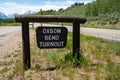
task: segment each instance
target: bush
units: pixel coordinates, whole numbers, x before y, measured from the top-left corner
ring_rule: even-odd
[[[62,63],[67,63],[72,64],[73,67],[83,67],[88,66],[88,64],[90,61],[82,56],[83,55],[80,55],[80,59],[76,59],[78,58],[75,56],[72,55],[74,54],[69,53],[67,54],[66,54],[62,60]]]

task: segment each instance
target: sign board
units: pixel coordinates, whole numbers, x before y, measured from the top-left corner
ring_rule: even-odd
[[[67,28],[63,27],[38,27],[36,30],[37,44],[38,47],[41,48],[64,48],[66,45],[67,39],[67,35],[68,31]]]

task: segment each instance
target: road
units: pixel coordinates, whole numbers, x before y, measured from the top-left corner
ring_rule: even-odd
[[[2,26],[1,28],[0,26],[0,54],[3,53],[5,54],[6,52],[10,52],[9,53],[13,51],[14,49],[15,51],[16,45],[16,44],[22,41],[21,31],[21,27],[20,26],[16,27],[18,26],[12,27],[6,27]],[[91,35],[92,36],[99,37],[111,40],[120,41],[120,30],[116,30],[104,29],[91,28],[87,28],[81,27],[80,30],[81,34]],[[68,29],[68,31],[72,32],[72,27],[66,26]],[[48,26],[48,24],[44,24],[44,26]],[[36,26],[40,25],[41,24],[37,24]],[[53,26],[57,26],[59,25],[55,25]]]
[[[96,28],[90,28],[80,27],[80,32],[81,34],[90,35],[96,37],[98,37],[110,40],[119,41],[120,41],[120,30],[104,29]],[[64,26],[67,27],[69,32],[72,32],[72,27],[70,26]],[[45,26],[53,26],[53,25],[45,24],[42,25]],[[39,26],[42,24],[35,24],[35,26]],[[59,25],[54,25],[55,26],[61,26]]]
[[[93,36],[102,38],[110,40],[119,41],[120,41],[120,30],[117,30],[105,29],[91,28],[85,28],[81,27],[81,30],[80,30],[82,34],[85,34]]]
[[[22,42],[21,33],[21,27],[7,27],[3,26],[1,27],[0,28],[0,57],[3,55],[10,53],[11,53],[19,46],[15,44],[20,44],[21,40]]]

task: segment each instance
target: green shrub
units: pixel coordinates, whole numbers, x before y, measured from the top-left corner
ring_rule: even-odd
[[[88,65],[90,61],[86,58],[85,58],[81,55],[80,54],[80,59],[76,59],[78,58],[75,56],[72,55],[74,54],[69,53],[67,54],[66,54],[62,60],[61,59],[62,63],[68,63],[72,64],[73,67],[83,67],[88,66]]]
[[[41,65],[40,64],[36,64],[35,67],[36,71],[39,71],[41,67]]]

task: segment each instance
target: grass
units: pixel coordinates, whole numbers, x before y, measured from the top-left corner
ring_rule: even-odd
[[[0,66],[7,66],[14,62],[15,61],[10,60],[12,61],[7,62],[9,61],[0,61]]]
[[[0,23],[0,26],[20,26],[20,23]]]
[[[6,67],[4,68],[1,70],[0,69],[0,73],[4,73],[9,71],[10,70]]]
[[[91,28],[95,28],[108,29],[120,30],[120,25],[119,27],[120,23],[120,22],[119,22],[115,24],[99,24],[98,21],[88,21],[84,24],[81,24],[81,27]],[[47,23],[50,24],[58,25],[63,26],[61,25],[66,26],[73,26],[73,24],[67,23]]]
[[[21,61],[22,60],[16,60],[14,64],[15,65],[12,69],[12,72],[6,77],[10,80],[13,80],[17,75],[18,77],[22,76],[23,72],[23,67],[22,69],[23,66],[21,65],[23,65]]]
[[[120,66],[113,65],[115,64],[113,63],[109,63],[107,67],[106,68],[108,72],[108,77],[107,75],[106,80],[119,80],[120,78]]]
[[[49,63],[49,67],[51,66],[55,66],[55,68],[53,70],[55,69],[56,73],[58,73],[64,77],[61,78],[69,77],[69,80],[75,80],[75,76],[80,72],[79,71],[80,70],[82,69],[84,74],[82,78],[86,80],[90,80],[92,76],[87,73],[88,70],[91,73],[95,74],[94,79],[99,80],[103,79],[110,80],[119,80],[119,73],[118,73],[120,65],[117,66],[117,67],[114,65],[112,65],[115,64],[117,64],[115,60],[116,57],[120,57],[118,54],[120,54],[120,43],[118,42],[105,40],[100,38],[97,38],[86,35],[81,35],[80,44],[81,44],[80,53],[80,60],[79,60],[72,56],[72,49],[71,51],[72,45],[72,33],[69,33],[68,35],[68,39],[66,48],[62,49],[50,49],[46,50],[46,49],[34,51],[32,51],[32,57],[34,53],[34,59],[36,55],[37,58],[38,56],[38,55],[44,58],[45,58],[45,62]],[[38,63],[38,60],[35,68],[37,70],[43,69],[42,68],[42,64],[45,64],[40,61],[41,64]],[[55,80],[58,79],[58,80],[61,79],[60,77],[54,77]],[[110,65],[111,61],[113,64]],[[33,62],[36,63],[36,60]],[[78,73],[76,71],[78,70]],[[80,77],[80,76],[81,75],[77,76]],[[105,74],[107,75],[104,75]]]
[[[120,42],[110,41],[99,38],[92,37],[87,35],[80,35],[80,58],[79,60],[75,57],[72,56],[72,33],[69,33],[68,36],[67,45],[65,48],[61,49],[39,49],[37,48],[34,40],[36,40],[35,37],[36,37],[34,34],[33,38],[31,52],[31,66],[32,68],[30,70],[26,71],[23,74],[22,66],[19,65],[23,65],[20,60],[16,60],[14,64],[15,64],[14,68],[12,73],[8,75],[7,79],[11,80],[16,78],[14,77],[22,74],[24,78],[24,79],[28,80],[32,79],[34,80],[41,79],[46,80],[50,79],[57,80],[80,80],[78,79],[85,80],[94,80],[92,79],[99,80],[118,80],[120,79],[119,75],[120,77]],[[1,72],[7,72],[7,69],[3,69],[5,70],[1,70]],[[3,62],[2,64],[1,62],[1,66],[4,66]],[[12,55],[15,57],[17,57],[17,55]]]
[[[3,58],[1,57],[2,62],[1,60],[0,63],[0,75],[3,75],[1,76],[0,77],[0,79],[5,80],[15,80],[15,77],[19,77],[18,80],[20,78],[23,71],[22,68],[23,70],[22,66],[23,68],[22,63],[23,62],[19,59],[22,59],[20,54],[19,53],[21,52],[16,52],[16,51],[13,53],[9,53],[3,56]]]
[[[100,24],[96,21],[87,21],[86,23],[81,26],[91,28],[97,28],[110,29],[120,30],[120,29],[119,25],[120,23],[119,21],[117,24]]]
[[[63,58],[61,61],[61,66],[66,64],[67,66],[68,64],[72,67],[84,67],[88,66],[90,61],[86,58],[84,58],[81,54],[80,59],[79,61],[76,57],[74,57],[72,53],[67,53]],[[65,67],[65,66],[64,65],[64,67]]]
[[[120,74],[118,74],[119,72],[118,67],[120,67],[120,66],[119,64],[117,68],[115,65],[112,65],[115,64],[117,64],[116,61],[117,60],[112,60],[116,58],[114,57],[120,57],[118,54],[120,54],[120,42],[110,41],[109,41],[99,38],[98,39],[90,36],[87,36],[81,35],[81,45],[83,53],[88,53],[93,55],[95,59],[96,59],[101,62],[97,62],[95,70],[96,74],[97,72],[96,79],[99,80],[100,80],[100,74],[103,73],[107,73],[108,71],[109,75],[108,73],[106,80],[118,80],[120,79],[119,76]],[[111,64],[109,64],[112,62],[112,63],[114,64]],[[108,64],[108,66],[105,65]],[[112,73],[111,71],[112,68]],[[83,45],[85,46],[82,46]],[[104,64],[105,63],[107,64]]]
[[[43,54],[42,55],[47,58],[51,58],[55,64],[59,64],[59,62],[61,59],[63,55],[59,54],[57,54],[54,52],[49,52],[49,55],[48,52],[47,52]]]

